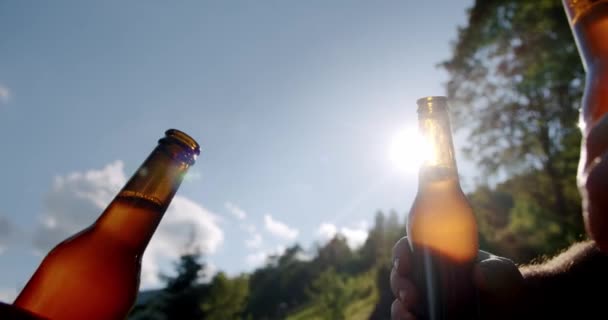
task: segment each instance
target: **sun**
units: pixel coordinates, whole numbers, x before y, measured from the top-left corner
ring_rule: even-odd
[[[412,174],[417,173],[420,166],[430,153],[430,147],[426,140],[418,131],[416,127],[410,126],[412,127],[405,127],[394,133],[390,141],[389,154],[390,161],[394,169],[401,173],[408,174]]]

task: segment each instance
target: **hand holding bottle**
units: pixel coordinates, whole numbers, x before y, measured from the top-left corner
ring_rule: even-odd
[[[478,260],[472,271],[472,277],[480,298],[481,319],[514,319],[524,308],[525,299],[521,298],[524,287],[524,280],[516,265],[509,259],[497,256],[484,251],[479,251]],[[412,320],[416,319],[413,310],[419,309],[421,289],[417,288],[412,280],[412,255],[407,236],[397,242],[393,248],[393,266],[390,277],[390,283],[393,294],[397,297],[391,307],[392,319],[405,319]]]

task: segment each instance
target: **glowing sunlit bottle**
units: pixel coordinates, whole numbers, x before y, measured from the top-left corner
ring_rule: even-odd
[[[586,73],[585,88],[581,108],[580,121],[583,137],[578,175],[578,183],[583,199],[585,223],[588,231],[602,249],[608,250],[608,199],[605,195],[608,163],[608,128],[606,112],[608,111],[608,0],[562,0]],[[603,128],[596,126],[600,121],[604,122]]]
[[[425,97],[417,101],[420,133],[430,147],[429,152],[419,170],[419,184],[417,194],[409,214],[407,226],[408,237],[413,255],[413,281],[420,290],[421,310],[414,310],[420,319],[474,319],[478,317],[477,298],[472,279],[473,273],[472,269],[478,254],[478,234],[476,220],[472,209],[460,186],[453,145],[448,110],[447,97]]]
[[[172,129],[167,131],[165,136],[100,216],[92,225],[62,242],[49,252],[13,304],[48,319],[67,320],[96,320],[125,319],[135,300],[139,286],[140,269],[142,256],[162,217],[179,187],[184,176],[199,154],[199,146],[192,138],[180,131]]]

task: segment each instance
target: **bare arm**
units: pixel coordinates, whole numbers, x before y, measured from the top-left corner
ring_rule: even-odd
[[[591,319],[608,317],[608,302],[606,298],[606,291],[608,287],[608,255],[600,251],[594,242],[588,241],[574,244],[565,251],[551,259],[542,263],[525,266],[520,268],[525,281],[525,307],[526,313],[540,318],[567,319]]]

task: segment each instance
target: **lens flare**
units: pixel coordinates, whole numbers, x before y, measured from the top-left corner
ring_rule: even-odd
[[[419,168],[423,162],[428,161],[433,158],[434,152],[431,144],[427,140],[426,138],[419,133],[417,128],[412,126],[413,127],[405,127],[394,134],[391,141],[389,151],[389,158],[394,168],[398,171],[405,174],[413,174],[417,173]]]

